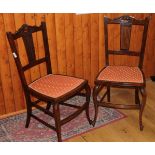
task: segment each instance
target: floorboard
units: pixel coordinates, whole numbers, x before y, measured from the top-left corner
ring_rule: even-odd
[[[136,110],[119,110],[124,113],[127,117],[121,120],[108,125],[91,131],[83,134],[79,136],[68,140],[68,141],[73,142],[83,142],[81,141],[90,142],[113,142],[117,141],[122,142],[145,142],[149,141],[151,142],[155,141],[155,90],[155,83],[148,79],[147,84],[147,95],[148,93],[147,103],[144,112],[143,118],[144,130],[142,131],[139,130],[138,119],[138,111]],[[125,89],[112,89],[112,93],[111,95],[112,101],[114,101],[118,103],[122,103],[125,102],[125,104],[130,104],[128,103],[134,102],[134,95],[133,97],[134,92],[133,90]]]

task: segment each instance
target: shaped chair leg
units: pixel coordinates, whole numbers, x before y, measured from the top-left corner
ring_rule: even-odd
[[[86,112],[86,116],[89,123],[90,124],[92,124],[92,120],[90,119],[89,112],[89,106],[91,93],[91,90],[88,84],[85,89],[86,91],[86,105],[87,103]]]
[[[60,120],[60,116],[59,103],[55,103],[53,106],[53,110],[55,122],[55,125],[57,134],[58,142],[62,142],[61,133],[61,127]]]
[[[95,112],[94,121],[93,119],[92,124],[94,127],[97,119],[98,113],[98,103],[97,99],[98,91],[98,86],[95,86],[93,90],[93,99]]]
[[[147,96],[145,88],[143,88],[141,89],[142,95],[142,102],[140,106],[139,119],[139,123],[140,129],[142,132],[144,125],[143,127],[142,119],[142,115],[146,104],[146,100]]]

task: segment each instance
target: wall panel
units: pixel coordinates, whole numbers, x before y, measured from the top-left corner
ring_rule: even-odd
[[[95,77],[96,77],[99,70],[99,14],[91,14],[91,84],[93,87]]]
[[[90,84],[91,81],[91,75],[90,77],[91,73],[91,45],[90,47],[91,43],[91,30],[90,15],[83,15],[82,18],[82,28],[83,36],[82,34],[83,39],[82,37],[83,41],[83,77],[89,81]]]
[[[13,91],[13,87],[12,83],[10,67],[8,51],[7,46],[6,35],[5,30],[6,32],[5,28],[3,16],[4,15],[0,14],[0,41],[1,39],[0,44],[0,59],[1,75],[0,73],[1,77],[2,87],[4,97],[5,107],[5,112],[7,113],[14,112],[15,110],[15,104]]]
[[[111,18],[117,17],[124,14],[79,14],[81,15],[73,14],[16,14],[0,14],[0,115],[13,112],[18,111],[25,108],[23,92],[17,71],[6,37],[6,32],[9,31],[15,32],[22,24],[26,23],[32,25],[40,25],[41,21],[46,21],[51,60],[53,73],[57,73],[85,78],[88,79],[90,85],[93,87],[94,79],[100,69],[104,66],[105,62],[104,41],[104,28],[103,17],[107,16]],[[152,15],[150,22],[148,35],[146,47],[146,51],[144,65],[144,70],[146,77],[155,74],[155,28],[155,14]],[[27,81],[30,82],[37,78],[46,74],[45,67],[43,64],[31,70],[26,73]],[[37,33],[33,37],[35,45],[36,53],[37,58],[44,56],[44,48],[42,42],[41,33]],[[115,57],[111,57],[111,64],[126,64],[128,63],[132,65],[136,64],[136,60],[130,58],[126,56],[119,56]],[[22,40],[19,40],[17,43],[20,54],[23,64],[26,64],[28,61],[25,54],[25,49]],[[119,48],[119,29],[117,29],[115,33],[111,32],[110,31],[110,35],[115,37],[118,40],[111,39],[109,45],[113,48]],[[136,43],[130,46],[135,49],[138,44],[137,36],[134,33],[132,40]],[[130,14],[138,18],[144,18],[150,14]],[[132,30],[140,36],[140,29],[135,29]],[[111,26],[111,30],[115,29]]]
[[[50,55],[51,59],[52,69],[53,73],[58,73],[58,67],[57,52],[57,47],[56,34],[55,19],[55,15],[53,14],[46,14],[46,24],[48,36],[48,40],[50,51]]]
[[[73,43],[74,35],[73,18],[73,14],[65,14],[65,38],[66,52],[65,50],[66,54],[66,59],[67,65],[66,63],[67,71],[67,75],[73,76],[75,72],[75,71],[74,68],[75,70],[74,61],[75,63],[74,57],[75,59],[74,52],[74,41]]]
[[[23,95],[22,88],[22,87],[20,79],[18,75],[18,72],[15,64],[14,57],[13,59],[11,49],[7,40],[7,49],[9,60],[11,75],[12,82],[13,88],[15,105],[15,109],[16,111],[21,110],[25,107],[23,100],[24,101]],[[6,29],[11,32],[14,32],[16,30],[15,26],[14,15],[12,14],[3,14],[4,18],[5,29]]]
[[[58,73],[66,75],[67,70],[66,65],[67,67],[66,62],[66,52],[65,37],[65,15],[63,14],[56,14],[55,17],[56,34],[57,48],[57,52],[58,68]]]
[[[83,77],[83,45],[82,30],[82,15],[78,15],[74,14],[73,16],[74,28],[74,44],[75,60],[74,58],[75,62],[75,76],[79,77]]]

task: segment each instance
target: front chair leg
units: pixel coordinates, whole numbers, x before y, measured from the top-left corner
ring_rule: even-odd
[[[56,130],[57,134],[58,142],[62,142],[61,133],[61,129],[60,118],[60,114],[59,103],[55,103],[53,106],[53,110],[55,123]]]
[[[89,123],[90,125],[92,122],[91,118],[90,120],[89,111],[89,105],[90,101],[91,91],[90,87],[87,83],[86,89],[85,87],[86,93],[86,116]]]
[[[94,127],[97,119],[98,113],[98,103],[97,99],[98,91],[98,86],[95,86],[93,89],[93,99],[95,112],[94,121],[93,119],[92,124]]]
[[[144,125],[143,127],[142,119],[142,115],[146,104],[146,100],[147,96],[146,89],[145,88],[141,88],[142,98],[142,102],[140,106],[139,119],[139,123],[140,129],[142,132]]]

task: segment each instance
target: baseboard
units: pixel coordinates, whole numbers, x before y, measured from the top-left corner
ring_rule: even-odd
[[[6,114],[0,116],[0,119],[2,119],[13,116],[23,113],[24,113],[28,110],[26,109],[24,109],[19,111],[13,112]],[[40,106],[45,107],[47,105],[43,104],[39,104]],[[36,109],[37,108],[33,107],[32,110]]]
[[[6,114],[0,116],[0,119],[2,119],[12,116],[20,114],[26,112],[26,109],[21,110],[16,112],[13,112]]]

